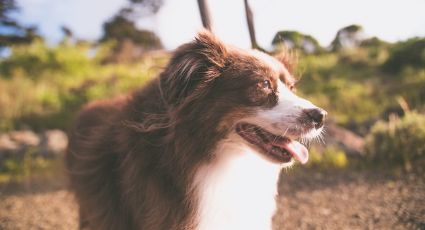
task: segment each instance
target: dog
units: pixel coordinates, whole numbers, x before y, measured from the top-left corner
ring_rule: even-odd
[[[306,164],[308,157],[308,149],[298,141],[316,138],[322,133],[326,112],[294,94],[295,80],[291,71],[290,55],[284,54],[274,57],[259,51],[241,49],[225,44],[208,31],[201,31],[194,40],[178,48],[160,75],[144,87],[128,96],[90,103],[81,110],[70,134],[70,142],[66,157],[66,166],[70,180],[70,184],[80,208],[80,228],[99,229],[188,229],[212,230],[233,229],[271,229],[277,191],[277,182],[281,168],[290,166],[296,160]]]

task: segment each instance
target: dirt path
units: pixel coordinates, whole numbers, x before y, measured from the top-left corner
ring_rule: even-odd
[[[284,173],[280,191],[281,195],[278,200],[279,209],[274,220],[277,229],[425,229],[425,178],[411,175],[400,177],[395,177],[373,172],[360,172],[338,171],[319,173],[309,170],[297,170],[297,172]],[[56,229],[77,229],[77,209],[72,196],[60,183],[48,186],[37,184],[32,184],[2,187],[0,191],[0,229]]]
[[[407,175],[396,177],[377,172],[361,172],[337,171],[324,173],[310,172],[304,172],[296,175],[287,174],[283,176],[281,187],[281,195],[278,203],[280,208],[275,218],[275,222],[279,229],[406,229],[425,229],[425,176]]]

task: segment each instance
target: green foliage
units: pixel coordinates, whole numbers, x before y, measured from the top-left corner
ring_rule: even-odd
[[[309,159],[308,166],[312,167],[325,168],[343,168],[347,167],[349,163],[346,155],[344,151],[334,146],[329,146],[322,151],[318,151],[318,149],[314,147],[310,149],[309,154]]]
[[[0,175],[7,175],[13,177],[19,177],[26,178],[37,172],[41,172],[45,170],[49,170],[52,166],[53,159],[49,159],[39,156],[33,156],[33,149],[30,148],[21,158],[16,156],[13,158],[9,158],[4,161],[2,166],[0,169]]]
[[[58,174],[62,173],[63,168],[62,163],[63,160],[60,158],[48,158],[40,156],[33,156],[31,148],[24,154],[22,158],[15,157],[6,159],[3,163],[2,168],[0,168],[0,184],[3,183],[13,181],[22,181],[39,176],[44,176],[52,174]]]
[[[19,11],[15,0],[0,0],[0,49],[10,45],[17,44],[28,43],[36,38],[40,38],[36,33],[36,27],[25,27],[21,25],[16,19],[16,18],[12,16],[12,13]]]
[[[299,32],[295,31],[279,31],[275,36],[272,41],[272,45],[276,47],[278,47],[282,45],[287,47],[285,48],[287,48],[300,50],[306,53],[313,53],[317,52],[322,51],[322,49],[320,45],[316,39],[309,35],[303,34]]]
[[[380,95],[376,95],[375,86],[377,72],[370,67],[366,57],[361,56],[360,51],[355,54],[349,54],[352,56],[337,54],[325,54],[313,56],[308,56],[300,58],[300,68],[303,73],[299,85],[300,93],[319,105],[327,109],[340,124],[345,124],[351,121],[360,122],[377,115],[384,109],[386,103],[382,103],[383,97]]]
[[[340,29],[337,33],[334,39],[331,44],[331,47],[333,51],[338,51],[347,48],[352,48],[356,47],[362,42],[363,38],[363,27],[359,25],[353,24]]]
[[[134,22],[121,15],[118,15],[103,25],[104,33],[102,41],[106,41],[115,40],[120,44],[125,40],[129,40],[138,45],[143,47],[152,49],[153,48],[158,48],[162,47],[160,39],[151,31],[143,30],[137,28]]]
[[[299,69],[302,74],[299,85],[299,90],[301,94],[317,104],[327,109],[329,113],[339,124],[352,127],[352,125],[363,130],[369,127],[358,127],[368,123],[372,119],[379,118],[384,111],[389,108],[400,108],[396,98],[403,97],[411,108],[422,109],[425,107],[425,68],[417,66],[409,67],[398,73],[391,74],[381,71],[381,67],[387,60],[389,56],[390,50],[393,45],[388,43],[376,41],[364,45],[355,49],[343,50],[336,52],[321,53],[314,55],[305,55],[300,58],[299,65]]]
[[[164,2],[164,0],[129,0],[130,3],[132,3],[131,8],[133,9],[139,7],[144,9],[148,11],[153,13],[157,13],[162,6]]]
[[[88,55],[90,47],[86,44],[79,44],[75,45],[71,44],[63,43],[55,47],[49,47],[41,40],[37,40],[28,45],[15,46],[13,48],[11,56],[0,62],[0,73],[3,78],[14,76],[25,76],[34,79],[38,78],[47,72],[57,72],[59,71],[74,75],[82,74],[86,73],[91,66],[91,61]]]
[[[0,131],[28,128],[37,130],[51,128],[66,129],[74,115],[82,104],[92,100],[112,96],[126,92],[142,86],[149,79],[156,74],[160,67],[164,64],[168,56],[148,57],[131,64],[102,64],[101,61],[105,55],[110,53],[110,46],[106,44],[94,49],[86,44],[61,44],[56,47],[50,47],[40,41],[35,41],[33,44],[13,47],[12,56],[0,61]],[[94,54],[89,55],[90,51]]]
[[[370,133],[367,137],[367,143],[366,145],[369,159],[374,165],[391,166],[401,166],[408,171],[413,169],[423,171],[425,167],[425,115],[413,112],[408,112],[402,119],[394,116],[390,117],[389,121],[379,121],[373,126]]]
[[[394,72],[399,72],[405,68],[410,67],[416,68],[420,68],[425,69],[425,38],[414,38],[406,41],[397,43],[390,51],[390,56],[383,66],[382,66],[384,70],[391,73]]]

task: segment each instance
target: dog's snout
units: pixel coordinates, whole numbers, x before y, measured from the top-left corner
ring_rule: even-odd
[[[319,108],[316,108],[312,109],[305,109],[304,111],[308,116],[315,124],[315,128],[317,129],[322,127],[324,123],[325,119],[327,115],[327,112],[324,110]]]

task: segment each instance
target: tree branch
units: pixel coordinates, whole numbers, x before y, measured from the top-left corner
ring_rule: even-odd
[[[209,30],[210,31],[212,31],[211,17],[210,16],[208,5],[206,1],[207,0],[198,0],[198,4],[201,17],[203,25],[203,27]]]
[[[257,49],[262,51],[265,52],[265,50],[259,46],[256,40],[255,31],[253,20],[253,14],[248,2],[248,0],[244,0],[245,9],[247,22],[249,33],[250,34],[251,46],[253,49]]]

